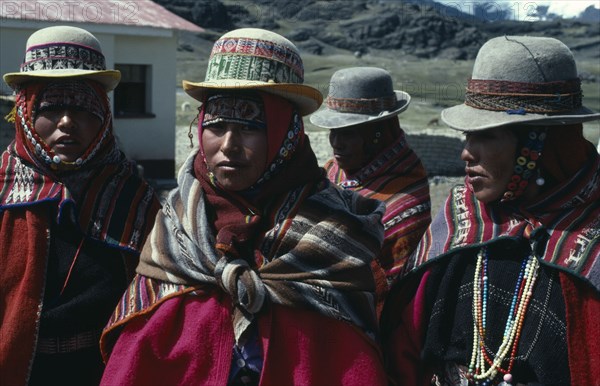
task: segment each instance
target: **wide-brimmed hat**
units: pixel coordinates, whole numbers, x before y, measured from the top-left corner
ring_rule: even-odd
[[[184,80],[183,87],[186,93],[192,97],[202,102],[208,94],[218,90],[258,90],[274,94],[282,97],[293,103],[302,115],[310,114],[319,108],[323,98],[321,93],[316,89],[304,84],[304,72],[303,63],[297,48],[292,42],[280,35],[267,30],[252,28],[243,28],[228,32],[217,40],[213,46],[204,81],[196,83]]]
[[[372,67],[355,67],[338,70],[332,76],[330,82],[328,96],[323,108],[310,116],[310,123],[320,127],[330,129],[335,129],[347,127],[367,122],[373,122],[397,115],[407,109],[411,98],[408,93],[393,89],[392,79],[390,73],[382,68]]]
[[[32,80],[57,80],[57,78],[85,78],[94,80],[102,84],[107,91],[113,90],[120,81],[121,73],[116,70],[107,70],[104,56],[99,42],[94,35],[83,29],[70,26],[55,26],[37,30],[30,36],[26,44],[25,56],[19,72],[8,73],[3,76],[5,82],[12,88]]]
[[[581,84],[573,55],[567,46],[554,38],[522,36],[504,36],[491,39],[481,47],[475,60],[471,78],[468,82],[464,104],[445,109],[441,113],[442,120],[453,129],[464,131],[474,131],[515,124],[540,125],[556,125],[578,123],[600,119],[600,114],[582,106],[582,96]]]

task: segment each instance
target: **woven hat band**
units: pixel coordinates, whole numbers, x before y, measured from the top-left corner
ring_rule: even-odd
[[[254,81],[282,83],[303,83],[304,71],[302,61],[297,51],[270,41],[247,38],[225,38],[219,40],[214,44],[209,61],[206,81],[224,79],[242,79],[248,81]]]
[[[481,80],[469,79],[465,99],[465,104],[474,108],[493,111],[506,111],[520,114],[529,113],[539,113],[548,114],[566,112],[576,110],[582,106],[581,79],[542,83],[529,83],[493,80]]]
[[[337,98],[329,96],[326,101],[326,105],[329,109],[345,113],[368,114],[372,114],[392,110],[397,104],[397,99],[395,94],[387,97],[373,98],[368,99],[364,98],[357,99],[353,98]]]
[[[92,48],[80,45],[67,43],[52,43],[52,44],[33,46],[28,48],[26,52],[24,61],[20,68],[21,72],[37,71],[42,70],[54,70],[71,69],[101,71],[106,70],[105,56],[102,53]]]

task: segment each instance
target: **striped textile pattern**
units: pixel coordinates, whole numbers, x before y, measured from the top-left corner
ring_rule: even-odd
[[[600,292],[600,277],[597,273],[600,254],[600,154],[588,161],[581,170],[560,186],[544,195],[532,205],[519,212],[507,205],[485,205],[478,201],[471,192],[462,185],[454,187],[446,201],[444,209],[437,215],[407,266],[407,270],[415,270],[430,262],[451,254],[453,251],[469,247],[478,248],[483,244],[499,238],[518,237],[528,238],[535,233],[543,232],[548,235],[545,250],[541,258],[542,262],[568,272],[590,283],[596,290]]]
[[[393,280],[400,274],[407,259],[416,247],[421,237],[431,222],[431,207],[427,174],[420,160],[414,152],[407,144],[403,133],[398,139],[371,162],[353,176],[347,176],[333,159],[328,161],[325,167],[329,180],[342,187],[356,192],[365,197],[383,201],[386,205],[386,210],[382,220],[384,227],[384,242],[380,259],[389,281]]]
[[[18,157],[13,143],[2,155],[0,161],[0,211],[21,206],[34,205],[42,202],[53,201],[57,203],[58,221],[64,216],[74,216],[82,231],[89,237],[119,248],[139,253],[145,236],[149,233],[153,218],[160,205],[152,187],[139,179],[132,164],[128,162],[112,163],[97,167],[88,174],[86,179],[80,181],[80,199],[76,200],[70,190],[62,183],[41,172],[31,165],[24,162]]]
[[[218,252],[215,246],[215,236],[211,233],[205,197],[199,181],[193,175],[193,161],[195,154],[191,154],[178,177],[178,188],[171,192],[142,251],[137,278],[122,299],[106,329],[110,330],[138,315],[146,313],[166,296],[184,293],[206,285],[214,289],[221,289],[231,296],[235,305],[232,321],[237,342],[265,301],[313,310],[327,316],[352,323],[375,340],[377,333],[375,306],[376,283],[370,265],[380,249],[383,236],[381,221],[384,205],[374,200],[367,200],[358,195],[338,189],[323,179],[322,190],[307,192],[304,186],[289,193],[280,206],[271,210],[267,217],[277,220],[273,227],[262,235],[254,256],[234,259]],[[260,299],[254,303],[246,299]]]

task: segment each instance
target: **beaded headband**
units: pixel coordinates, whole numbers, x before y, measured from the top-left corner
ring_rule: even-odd
[[[106,116],[106,111],[99,96],[94,89],[85,82],[80,80],[71,80],[69,81],[50,82],[40,94],[36,100],[37,105],[34,113],[36,116],[43,111],[59,108],[72,108],[89,112],[94,115],[103,123]]]
[[[390,96],[375,98],[362,98],[358,99],[354,98],[337,98],[329,96],[326,100],[326,105],[329,109],[345,113],[370,114],[378,113],[382,111],[388,111],[396,107],[397,103],[397,99],[395,94]]]
[[[253,98],[249,96],[236,96],[232,94],[218,94],[209,97],[207,100],[202,123],[202,128],[222,122],[231,122],[238,123],[252,127],[266,128],[266,120],[263,103],[260,97]]]
[[[111,127],[111,113],[108,107],[108,99],[100,100],[101,95],[96,90],[86,91],[89,98],[93,92],[98,98],[98,102],[105,105],[102,108],[105,115],[102,119],[102,127],[96,139],[90,145],[83,155],[73,162],[63,161],[44,141],[35,130],[34,119],[35,121],[36,107],[28,109],[28,101],[26,88],[21,90],[17,93],[15,118],[17,128],[22,130],[26,141],[25,144],[33,153],[40,160],[47,164],[50,168],[55,170],[61,167],[69,169],[78,168],[82,166],[94,158],[106,141],[108,137],[112,136]],[[75,86],[76,89],[84,89],[92,86],[82,84],[85,82],[73,81],[67,83],[79,83],[79,86]]]
[[[565,112],[576,110],[582,106],[582,92],[580,79],[542,83],[530,83],[494,80],[481,80],[469,79],[465,99],[465,104],[474,108],[495,111],[506,111],[513,114],[523,114],[528,113],[549,114]]]

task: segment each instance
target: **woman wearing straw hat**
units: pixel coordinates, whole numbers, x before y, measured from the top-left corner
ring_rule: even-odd
[[[385,202],[386,210],[383,220],[385,236],[382,252],[379,258],[390,283],[399,273],[431,221],[429,187],[426,172],[419,158],[410,147],[396,117],[407,108],[410,102],[410,94],[393,89],[391,75],[384,69],[373,67],[353,67],[339,70],[332,75],[325,107],[310,116],[310,121],[316,126],[330,130],[329,138],[334,157],[325,164],[328,178],[342,188],[355,191],[364,196]]]
[[[381,246],[383,204],[349,192],[340,191],[325,178],[304,132],[302,117],[318,109],[322,99],[318,90],[303,84],[303,64],[296,47],[284,37],[266,30],[247,28],[228,32],[214,43],[204,83],[183,82],[184,90],[202,103],[198,119],[200,145],[181,167],[177,188],[171,192],[142,253],[137,275],[114,314],[101,340],[107,365],[102,384],[345,384],[349,385],[386,384],[378,342],[375,303],[380,268],[371,265]]]
[[[597,384],[600,377],[600,340],[600,274],[597,268],[600,261],[600,156],[582,134],[582,122],[600,119],[600,115],[582,106],[582,94],[574,58],[568,47],[556,39],[539,37],[504,36],[489,40],[479,51],[468,85],[464,104],[443,110],[442,119],[451,127],[465,133],[466,141],[461,157],[465,162],[466,184],[454,187],[443,209],[433,222],[410,261],[412,271],[392,290],[384,311],[384,325],[387,332],[390,373],[399,383],[419,384],[470,385],[514,385],[519,384],[586,385]]]
[[[143,241],[148,233],[159,204],[152,188],[139,178],[134,167],[117,147],[112,131],[112,120],[107,93],[119,83],[120,72],[106,69],[99,41],[90,33],[80,28],[57,26],[39,30],[28,38],[24,61],[19,72],[5,74],[4,79],[16,92],[16,105],[9,119],[15,123],[16,138],[0,156],[0,245],[1,255],[0,286],[2,297],[0,332],[0,379],[2,384],[19,385],[32,384],[98,384],[104,368],[99,349],[100,334],[119,298],[132,277]]]

